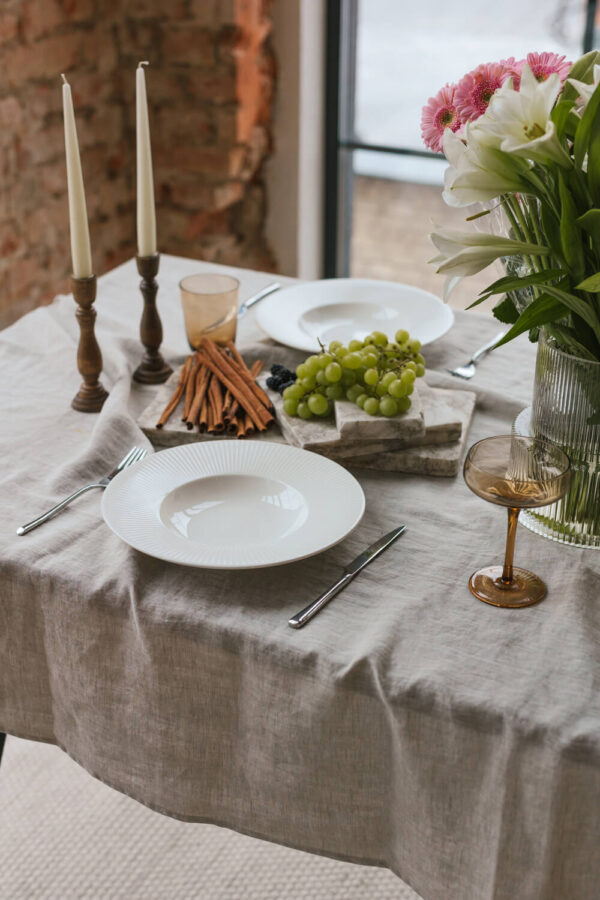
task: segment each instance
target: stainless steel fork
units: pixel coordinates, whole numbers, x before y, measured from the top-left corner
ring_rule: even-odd
[[[94,488],[100,488],[104,489],[117,474],[126,468],[143,459],[148,454],[144,448],[132,447],[131,449],[116,467],[107,475],[98,481],[88,484],[76,491],[54,506],[49,510],[35,519],[17,529],[17,535],[24,535],[50,519],[63,509],[79,496]]]
[[[475,374],[477,361],[487,354],[504,335],[505,331],[499,333],[491,340],[478,349],[467,363],[454,369],[446,369],[452,375],[469,381]]]

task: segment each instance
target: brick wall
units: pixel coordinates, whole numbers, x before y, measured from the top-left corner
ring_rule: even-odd
[[[264,237],[265,197],[261,167],[270,150],[270,126],[275,71],[269,44],[270,0],[49,0],[2,0],[0,11],[0,327],[67,287],[70,267],[60,72],[65,72],[72,86],[82,158],[95,271],[100,274],[135,253],[135,68],[140,58],[152,61],[146,71],[152,131],[159,249],[164,252],[256,268],[273,269],[275,264]]]

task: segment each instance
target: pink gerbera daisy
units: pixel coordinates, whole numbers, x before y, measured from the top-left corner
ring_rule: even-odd
[[[555,72],[559,74],[561,82],[564,82],[570,70],[572,63],[566,59],[564,55],[559,56],[557,53],[549,52],[536,53],[532,52],[527,55],[526,59],[520,62],[520,72],[525,64],[529,65],[532,73],[538,82],[546,81],[549,76]]]
[[[514,72],[503,63],[489,63],[481,65],[465,75],[456,87],[455,104],[462,121],[471,121],[478,118],[485,112],[494,93]]]
[[[442,152],[442,145],[444,130],[449,127],[454,133],[459,129],[462,123],[455,106],[455,85],[446,84],[435,96],[429,99],[422,112],[421,127],[422,138],[426,146],[435,152]]]

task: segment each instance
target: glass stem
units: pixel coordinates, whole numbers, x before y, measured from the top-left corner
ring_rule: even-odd
[[[510,585],[513,581],[513,561],[515,540],[519,513],[519,508],[508,508],[508,525],[504,565],[501,580],[505,584]]]

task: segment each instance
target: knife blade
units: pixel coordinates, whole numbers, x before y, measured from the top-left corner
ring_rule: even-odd
[[[288,620],[288,624],[292,627],[297,629],[302,627],[328,603],[335,596],[364,568],[400,537],[406,531],[406,525],[400,525],[377,540],[345,567],[342,577],[331,587],[314,601],[298,613]]]

